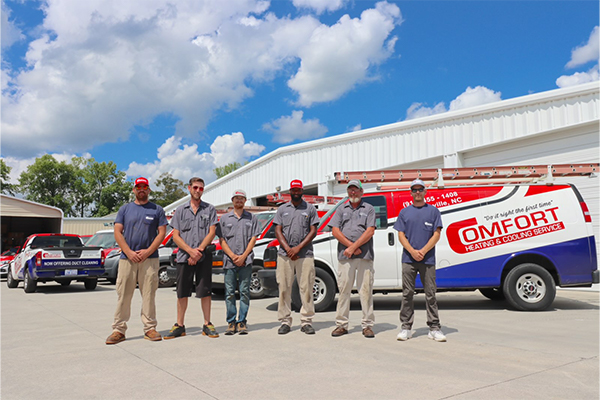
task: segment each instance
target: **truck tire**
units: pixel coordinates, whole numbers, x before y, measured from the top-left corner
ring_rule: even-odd
[[[159,287],[163,288],[164,287],[172,287],[174,284],[174,280],[170,278],[169,277],[167,270],[167,265],[161,265],[159,268],[158,277]]]
[[[482,288],[478,289],[482,295],[489,299],[494,301],[498,301],[505,300],[505,296],[503,292],[500,288]]]
[[[17,288],[18,286],[18,280],[14,279],[12,273],[10,264],[7,269],[7,284],[8,288]]]
[[[85,279],[84,281],[84,285],[86,290],[94,290],[97,286],[97,278],[92,278],[94,279]]]
[[[503,286],[504,295],[511,306],[520,311],[535,311],[546,310],[551,306],[556,294],[556,284],[551,274],[545,268],[533,263],[525,263],[517,266],[508,273]]]
[[[260,265],[252,265],[252,272],[250,280],[250,299],[259,299],[265,297],[265,290],[262,281],[258,276],[258,272],[264,268]]]
[[[328,310],[333,303],[336,291],[336,284],[333,278],[326,271],[319,267],[315,267],[315,282],[313,288],[313,295],[315,312],[322,312]],[[292,309],[299,311],[302,305],[297,280],[295,280],[292,289]]]
[[[27,267],[25,267],[24,282],[24,289],[25,293],[31,293],[35,292],[37,287],[37,283],[30,275]]]

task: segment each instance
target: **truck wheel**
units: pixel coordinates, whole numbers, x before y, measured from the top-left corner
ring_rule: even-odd
[[[9,265],[7,269],[7,284],[8,288],[17,288],[18,286],[18,280],[15,280],[13,277],[10,265]]]
[[[556,285],[552,276],[547,270],[536,264],[530,263],[525,263],[517,266],[508,273],[503,286],[503,292],[508,302],[516,309],[522,311],[537,311],[544,310],[550,307],[556,295]]]
[[[259,265],[252,265],[252,272],[250,280],[250,299],[259,299],[265,297],[265,292],[264,287],[261,280],[258,275],[258,271],[262,270],[264,268]]]
[[[325,311],[330,308],[333,303],[336,291],[336,285],[334,279],[325,271],[319,267],[315,267],[315,282],[313,288],[313,295],[315,310],[317,312]],[[302,304],[300,298],[299,287],[295,279],[292,289],[292,308],[296,310],[300,309]]]
[[[173,279],[169,278],[166,265],[162,265],[159,269],[158,275],[159,287],[169,287],[173,286],[174,282]]]
[[[94,290],[97,286],[97,278],[93,278],[95,279],[85,279],[84,281],[84,285],[86,290]]]
[[[491,300],[498,301],[504,300],[505,299],[505,295],[504,294],[500,288],[482,288],[478,289],[482,295]]]
[[[63,280],[58,282],[62,285],[60,286],[66,287],[70,285],[71,284],[71,280]]]
[[[31,277],[27,268],[26,266],[25,268],[24,281],[24,289],[25,293],[32,293],[36,291],[37,286],[37,282],[33,279]]]

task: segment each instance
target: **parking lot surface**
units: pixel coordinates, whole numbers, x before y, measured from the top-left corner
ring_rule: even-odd
[[[306,335],[299,330],[299,314],[294,313],[293,331],[286,335],[277,335],[277,298],[252,300],[248,320],[250,332],[247,336],[225,336],[225,304],[222,296],[213,296],[212,321],[222,336],[212,339],[201,335],[202,320],[199,299],[191,300],[186,319],[187,336],[167,341],[155,342],[144,340],[140,318],[141,298],[135,293],[126,341],[112,346],[105,345],[116,304],[115,286],[102,282],[95,291],[86,291],[81,283],[65,287],[52,283],[39,285],[37,293],[25,294],[22,288],[9,289],[1,281],[1,398],[6,399],[400,399],[599,399],[599,295],[597,291],[559,290],[552,310],[544,312],[519,312],[510,310],[505,302],[493,302],[475,292],[438,294],[442,330],[448,336],[448,343],[437,343],[427,338],[423,294],[415,296],[416,311],[413,340],[396,342],[399,327],[398,314],[401,298],[399,294],[375,295],[375,339],[362,337],[360,326],[361,311],[357,296],[353,295],[350,319],[350,334],[337,338],[329,336],[334,327],[335,310],[318,313],[314,320],[316,335]],[[176,320],[175,288],[161,288],[157,294],[158,331],[165,334]]]

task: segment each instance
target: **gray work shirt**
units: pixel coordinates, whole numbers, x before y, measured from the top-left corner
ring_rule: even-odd
[[[260,235],[261,231],[259,221],[249,212],[244,210],[240,218],[238,218],[234,211],[225,214],[221,217],[217,227],[217,235],[221,238],[225,240],[227,244],[234,254],[239,255],[243,254],[252,238]],[[223,269],[233,269],[237,267],[228,255],[223,252]],[[254,252],[252,251],[245,260],[245,265],[252,265],[254,257]]]
[[[193,248],[197,248],[208,234],[211,226],[216,225],[218,221],[216,211],[213,205],[202,201],[201,202],[196,213],[194,213],[190,202],[186,204],[179,206],[176,210],[172,218],[170,223],[173,228],[179,231],[181,237],[187,245]],[[189,258],[189,254],[181,249],[177,254],[176,262],[181,263],[186,263]],[[204,253],[202,259],[204,259]]]
[[[372,205],[361,200],[361,202],[357,208],[353,208],[349,201],[340,206],[327,226],[339,228],[343,235],[352,242],[356,242],[368,227],[376,227],[376,215],[374,207]],[[374,260],[373,237],[367,242],[360,247],[361,254],[352,256],[351,259],[363,259]],[[347,260],[348,258],[343,254],[347,247],[338,241],[338,260]]]
[[[283,235],[291,248],[300,244],[306,237],[309,234],[311,226],[319,224],[319,218],[317,212],[313,205],[309,204],[302,200],[298,207],[295,207],[292,202],[285,203],[279,207],[273,220],[273,224],[282,226]],[[298,254],[299,258],[313,257],[313,246],[311,242],[301,249]],[[286,251],[279,245],[278,255],[287,257]]]

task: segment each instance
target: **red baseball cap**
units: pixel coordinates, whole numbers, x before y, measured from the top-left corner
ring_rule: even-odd
[[[136,178],[134,186],[137,186],[141,184],[148,186],[149,186],[149,183],[147,179],[143,177]]]
[[[297,180],[292,180],[290,184],[290,189],[294,188],[298,188],[303,189],[303,185],[302,181],[295,179]]]

